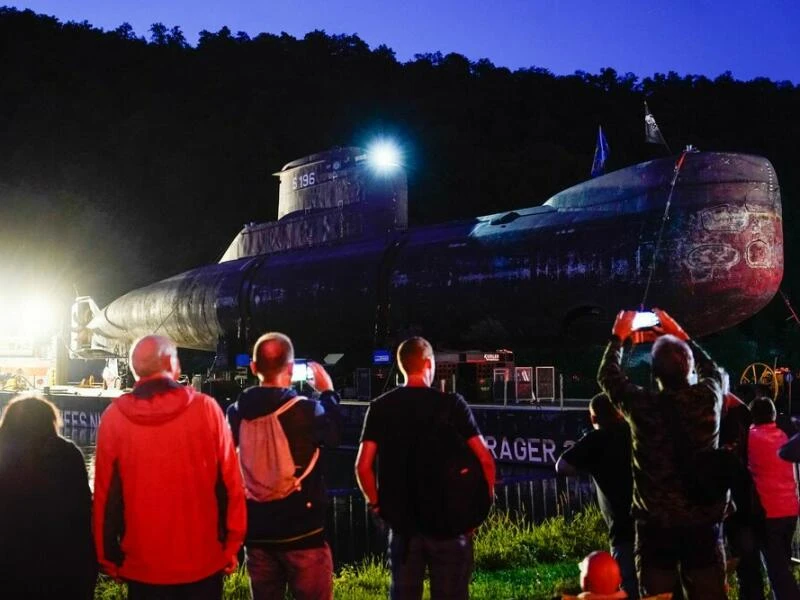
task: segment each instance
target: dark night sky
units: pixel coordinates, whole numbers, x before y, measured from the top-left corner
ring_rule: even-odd
[[[373,47],[383,43],[393,49],[401,61],[410,60],[414,54],[435,51],[460,53],[472,60],[487,58],[497,65],[512,68],[538,66],[560,75],[582,70],[594,73],[605,66],[643,76],[672,70],[682,74],[701,74],[713,77],[730,70],[737,79],[747,80],[760,76],[800,83],[800,3],[796,0],[674,0],[670,2],[647,2],[636,0],[416,0],[389,2],[381,0],[306,0],[302,2],[253,0],[140,0],[134,1],[82,0],[30,0],[15,6],[55,16],[61,20],[86,21],[108,30],[128,21],[139,35],[146,35],[151,23],[160,22],[170,27],[178,24],[193,45],[200,30],[216,31],[223,26],[250,34],[286,32],[297,37],[317,28],[332,34],[356,34]]]

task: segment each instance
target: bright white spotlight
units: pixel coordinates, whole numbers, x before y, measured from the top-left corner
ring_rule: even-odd
[[[367,151],[368,160],[374,169],[380,173],[388,173],[393,171],[401,166],[401,155],[397,146],[390,141],[383,140],[374,143]]]
[[[16,309],[13,304],[7,301],[0,302],[0,336],[12,335],[16,333],[18,328],[18,316],[16,313]]]
[[[56,309],[51,302],[42,297],[32,297],[19,304],[17,312],[18,324],[20,330],[23,334],[36,337],[46,335],[50,335],[55,331]]]

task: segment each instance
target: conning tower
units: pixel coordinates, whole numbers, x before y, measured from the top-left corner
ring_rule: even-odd
[[[407,185],[405,172],[398,164],[387,170],[376,168],[365,150],[355,147],[345,147],[311,155],[288,163],[276,175],[280,180],[277,221],[245,225],[221,258],[220,263],[265,254],[344,241],[351,241],[382,237],[408,228]]]

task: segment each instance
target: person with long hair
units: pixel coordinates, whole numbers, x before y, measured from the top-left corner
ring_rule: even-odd
[[[93,596],[97,570],[91,531],[91,493],[82,452],[71,442],[58,435],[59,413],[52,403],[36,395],[22,395],[11,400],[4,410],[0,424],[0,596],[19,598],[66,598],[85,599]]]

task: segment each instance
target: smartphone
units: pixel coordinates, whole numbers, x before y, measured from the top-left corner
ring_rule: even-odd
[[[306,359],[294,359],[291,382],[305,382],[312,378],[312,374],[311,370],[308,366]]]
[[[648,311],[637,312],[633,320],[632,326],[633,330],[648,329],[656,326],[660,324],[659,320],[656,314]]]

